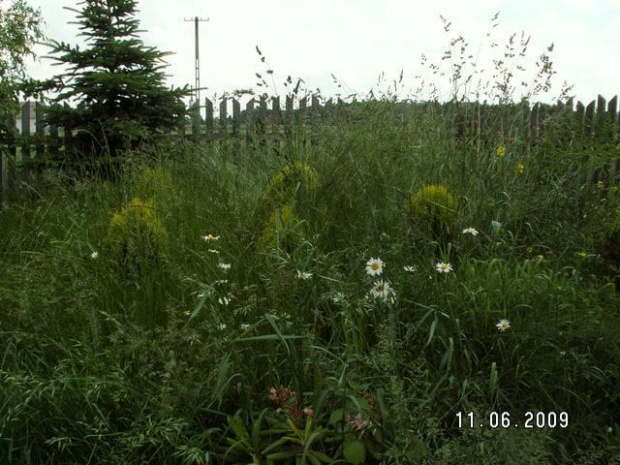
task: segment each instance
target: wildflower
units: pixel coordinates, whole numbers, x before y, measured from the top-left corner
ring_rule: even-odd
[[[222,331],[226,329],[227,327],[228,326],[224,323],[220,323],[218,326],[218,329]]]
[[[353,423],[353,427],[357,430],[361,430],[362,429],[368,425],[368,420],[364,419],[364,418],[361,413],[358,413],[355,417],[351,418],[352,417],[348,414],[345,418],[345,423]]]
[[[504,156],[506,152],[506,147],[503,145],[501,145],[497,148],[496,152],[497,156],[502,157]]]
[[[387,294],[387,298],[386,301],[392,304],[394,304],[396,301],[396,294],[394,290],[393,289],[389,289]]]
[[[247,331],[245,330],[249,329],[250,325],[248,324],[243,323],[240,325],[240,329],[243,331]]]
[[[586,257],[587,253],[584,251],[580,251],[582,252],[576,252],[575,255],[579,257],[583,257],[582,258]]]
[[[454,270],[451,264],[442,262],[438,262],[435,267],[437,272],[444,273],[448,273]]]
[[[560,356],[564,357],[566,355],[566,351],[561,351],[559,352]]]
[[[388,281],[380,280],[375,283],[373,288],[371,289],[370,294],[374,297],[382,300],[387,301],[390,295],[393,291]]]
[[[473,236],[477,236],[479,233],[475,228],[471,227],[467,228],[462,230],[463,234],[470,234]]]
[[[510,324],[509,320],[505,319],[501,319],[496,325],[499,331],[504,332],[510,328]]]
[[[597,186],[599,189],[603,189],[604,187],[604,183],[603,181],[599,181],[597,182]]]
[[[515,138],[505,137],[504,139],[506,143],[511,144],[515,143]]]
[[[344,293],[340,292],[336,292],[332,297],[332,301],[335,303],[341,303],[345,301],[346,297],[345,297]]]
[[[298,279],[307,280],[311,278],[312,277],[312,273],[304,272],[297,270],[297,277]]]
[[[95,258],[96,260],[99,254],[97,251],[93,251],[90,255],[90,258],[94,260]]]
[[[525,167],[523,163],[519,162],[516,168],[518,173],[521,174],[524,172]]]
[[[220,297],[219,299],[218,297],[218,302],[220,305],[227,306],[230,302],[231,300],[227,297]]]
[[[533,254],[533,248],[531,247],[527,247],[526,250],[526,252],[531,254],[532,252]]]
[[[375,259],[371,258],[366,264],[366,271],[368,275],[373,276],[377,276],[381,275],[383,271],[384,263],[380,258]]]
[[[310,417],[313,417],[314,415],[314,410],[311,408],[307,408],[309,407],[305,408],[304,408],[303,412],[306,416]]]
[[[216,249],[208,249],[209,254],[210,253],[217,254],[221,253]]]
[[[226,271],[230,270],[231,268],[231,264],[224,263],[220,262],[217,266],[222,269]]]
[[[190,316],[190,312],[191,311],[187,310],[183,312],[184,316],[188,317]]]
[[[416,271],[416,267],[414,266],[403,266],[403,270],[407,272],[412,273]]]
[[[224,279],[220,280],[215,280],[214,283],[217,284],[224,284],[228,283],[228,280]]]
[[[201,236],[201,237],[204,241],[209,242],[218,241],[220,236],[215,236],[211,234],[207,234],[206,236]]]

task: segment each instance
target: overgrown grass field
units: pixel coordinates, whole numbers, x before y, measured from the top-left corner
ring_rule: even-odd
[[[336,125],[324,130],[315,149],[292,143],[279,152],[215,144],[160,145],[131,155],[119,182],[57,180],[24,188],[0,212],[0,462],[17,464],[396,463],[403,464],[554,463],[611,464],[620,460],[620,323],[614,252],[620,224],[615,179],[592,176],[605,171],[618,157],[617,148],[577,141],[561,146],[546,140],[535,146],[523,143],[513,127],[503,127],[481,139],[455,140],[440,113],[414,112],[394,123],[392,103],[374,101],[360,106],[361,116],[355,126]]]

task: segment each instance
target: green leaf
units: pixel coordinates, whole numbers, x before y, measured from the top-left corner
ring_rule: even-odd
[[[358,465],[364,463],[366,456],[366,449],[364,445],[360,440],[355,439],[345,441],[343,445],[343,450],[344,458],[348,461],[355,465]]]
[[[334,425],[339,422],[343,421],[344,417],[344,410],[342,409],[338,409],[333,411],[330,415],[329,421],[327,422],[331,425]]]

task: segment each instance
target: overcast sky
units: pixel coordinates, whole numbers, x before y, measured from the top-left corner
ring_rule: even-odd
[[[620,0],[433,0],[424,2],[411,0],[226,0],[217,2],[206,0],[141,0],[138,5],[144,43],[172,53],[168,58],[169,85],[194,85],[194,23],[184,21],[197,16],[210,21],[200,23],[200,53],[202,97],[220,96],[225,92],[250,88],[257,90],[255,72],[264,74],[268,68],[260,60],[255,47],[260,48],[275,75],[271,91],[285,96],[288,90],[282,85],[287,76],[303,79],[311,91],[319,87],[323,96],[376,93],[387,92],[403,69],[403,79],[397,95],[401,98],[425,99],[431,94],[431,82],[440,89],[440,99],[450,95],[451,60],[441,60],[452,39],[462,35],[469,44],[465,56],[472,55],[478,70],[493,71],[493,57],[501,58],[511,33],[516,33],[515,42],[517,53],[521,32],[531,37],[524,61],[509,61],[508,69],[515,73],[515,85],[525,80],[530,91],[536,69],[536,61],[552,42],[555,46],[550,54],[556,72],[551,93],[539,95],[536,100],[551,101],[559,95],[564,81],[575,86],[570,93],[586,103],[600,94],[609,99],[620,90],[620,59]],[[67,0],[29,0],[30,4],[41,9],[46,22],[45,31],[51,39],[77,44],[77,26],[68,24],[76,15],[62,6],[76,7],[79,2]],[[29,67],[33,77],[43,78],[58,71],[43,59]],[[484,83],[493,82],[492,74],[487,74],[469,84],[469,90],[484,89]],[[446,76],[434,75],[428,66],[434,62]],[[452,24],[446,34],[440,14]],[[499,10],[498,27],[493,28],[491,19]],[[37,47],[38,54],[45,55],[48,50],[44,47]],[[422,53],[428,58],[426,67],[421,65]],[[338,78],[341,88],[334,84],[332,74]],[[471,67],[464,69],[465,76],[472,74]],[[515,98],[523,95],[519,85]],[[377,83],[382,72],[386,80]],[[527,69],[519,74],[519,64]]]

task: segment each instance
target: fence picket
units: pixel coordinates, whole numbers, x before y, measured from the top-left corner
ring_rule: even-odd
[[[180,131],[180,137],[187,137],[196,141],[233,140],[233,145],[237,151],[244,140],[247,146],[265,148],[267,144],[277,152],[286,144],[299,143],[316,148],[319,142],[318,129],[323,123],[343,117],[342,124],[352,123],[359,118],[345,107],[345,103],[339,97],[335,101],[330,99],[321,104],[317,96],[299,98],[297,111],[294,107],[296,98],[287,95],[282,109],[280,97],[272,97],[268,102],[265,95],[248,101],[243,112],[239,101],[235,98],[225,97],[216,103],[206,98],[203,107],[195,107],[196,112],[190,112],[190,132],[184,126]],[[553,131],[552,142],[562,145],[581,138],[603,142],[617,143],[620,136],[620,114],[618,95],[608,101],[600,95],[586,105],[571,99],[564,103],[551,106],[538,103],[531,106],[525,101],[515,105],[498,108],[486,103],[473,102],[472,106],[467,106],[456,116],[451,105],[432,102],[419,105],[420,110],[432,117],[444,117],[448,123],[462,126],[461,131],[468,141],[475,138],[477,151],[482,150],[484,139],[488,134],[493,135],[503,127],[506,136],[518,136],[528,143],[536,144],[542,142],[549,130]],[[56,157],[72,143],[73,134],[71,128],[60,128],[53,126],[45,127],[43,105],[35,102],[26,102],[21,106],[19,126],[22,135],[13,141],[0,141],[3,149],[0,153],[0,182],[4,188],[16,184],[17,153],[24,162],[33,158],[41,159],[46,156]],[[214,107],[218,104],[219,118],[214,117]],[[25,177],[29,182],[31,175],[25,170]],[[556,119],[562,124],[548,124]],[[31,129],[33,114],[35,132]],[[231,100],[232,110],[227,105]],[[463,121],[458,120],[459,115],[463,117]],[[200,114],[204,110],[204,120]]]

